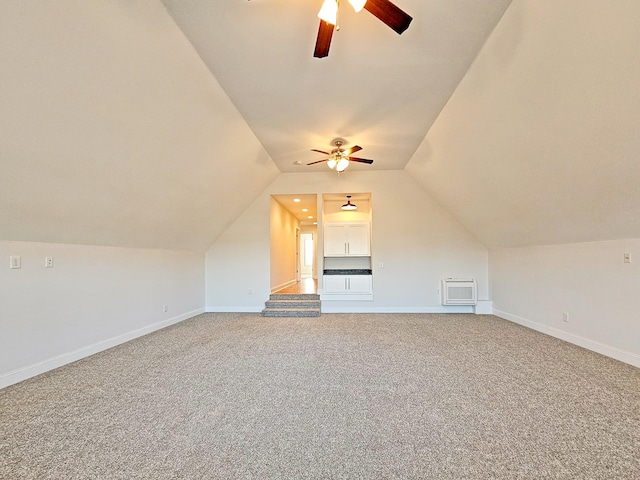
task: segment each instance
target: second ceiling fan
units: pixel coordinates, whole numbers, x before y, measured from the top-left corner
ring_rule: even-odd
[[[363,8],[375,16],[399,34],[402,34],[409,26],[413,18],[388,0],[348,0],[357,13]],[[334,29],[339,30],[337,19],[339,4],[339,0],[325,0],[318,15],[320,22],[314,53],[314,57],[321,58],[328,55]]]
[[[341,148],[344,143],[340,140],[335,140],[334,142],[335,148],[329,152],[316,149],[312,149],[311,151],[322,153],[329,156],[328,158],[321,160],[309,163],[306,165],[311,165],[326,162],[330,169],[335,169],[339,173],[344,171],[348,167],[350,162],[356,162],[368,164],[372,164],[374,160],[361,158],[352,157],[351,154],[361,150],[363,148],[357,145],[345,150]]]

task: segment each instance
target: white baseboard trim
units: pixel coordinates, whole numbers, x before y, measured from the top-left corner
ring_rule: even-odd
[[[296,278],[292,280],[288,281],[271,288],[269,292],[274,293],[284,288],[288,287],[297,283]]]
[[[7,387],[35,376],[84,358],[145,335],[204,313],[205,309],[198,309],[157,322],[135,330],[121,334],[99,342],[65,353],[56,356],[9,372],[0,376],[0,389]]]
[[[257,307],[249,306],[211,306],[206,308],[206,313],[258,313],[263,311],[264,306]]]
[[[631,365],[640,368],[640,355],[613,347],[599,342],[530,320],[524,318],[513,314],[495,309],[493,309],[493,314],[499,317],[565,341],[595,352]]]
[[[457,306],[413,307],[372,307],[360,306],[356,307],[344,306],[329,306],[322,304],[321,309],[322,313],[473,313],[473,306]]]

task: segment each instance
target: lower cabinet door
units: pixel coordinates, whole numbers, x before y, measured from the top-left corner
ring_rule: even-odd
[[[347,285],[348,287],[348,292],[354,294],[372,294],[372,275],[353,275],[348,277]]]
[[[327,294],[334,294],[347,293],[347,277],[343,275],[326,275],[323,277],[324,285],[324,292]]]
[[[324,281],[324,293],[329,294],[372,294],[372,275],[326,275],[323,277]]]

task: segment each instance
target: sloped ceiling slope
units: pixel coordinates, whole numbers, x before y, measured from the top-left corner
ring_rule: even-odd
[[[561,2],[514,0],[467,74],[405,169],[425,187],[489,248],[542,244],[552,244],[640,237],[640,5],[638,1],[565,0]]]
[[[205,250],[279,173],[277,167],[161,3],[153,0],[136,1],[82,2],[61,0],[54,2],[3,2],[0,8],[0,166],[0,239],[155,248]]]

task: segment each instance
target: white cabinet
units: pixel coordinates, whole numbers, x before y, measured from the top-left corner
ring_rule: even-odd
[[[335,294],[346,293],[347,289],[346,276],[342,275],[324,275],[323,279],[324,283],[324,293],[329,294]]]
[[[353,275],[347,277],[348,289],[348,293],[361,294],[372,294],[372,275]]]
[[[324,275],[324,294],[372,294],[372,275]]]
[[[353,223],[326,223],[324,229],[324,257],[353,256],[370,256],[370,226],[369,222],[355,222]]]

